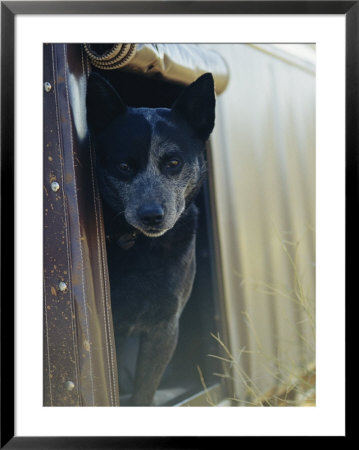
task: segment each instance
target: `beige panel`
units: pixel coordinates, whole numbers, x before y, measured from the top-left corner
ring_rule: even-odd
[[[228,81],[228,68],[223,59],[215,52],[209,49],[205,50],[196,44],[162,44],[137,44],[136,53],[134,57],[126,66],[127,69],[156,76],[161,75],[166,79],[171,81],[188,84],[192,82],[205,72],[212,72],[215,82],[215,88],[217,93],[223,92],[226,88]]]
[[[235,361],[236,395],[242,400],[251,402],[278,385],[287,384],[315,360],[313,326],[315,282],[315,75],[310,64],[293,64],[293,55],[285,61],[285,47],[281,46],[281,58],[256,46],[233,44],[211,45],[227,60],[230,72],[230,80],[227,89],[217,100],[217,118],[212,140],[214,179],[227,314],[231,351]]]

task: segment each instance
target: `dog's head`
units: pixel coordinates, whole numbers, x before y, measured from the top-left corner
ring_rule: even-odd
[[[133,108],[125,106],[114,87],[99,75],[94,73],[89,76],[87,94],[87,119],[91,138],[96,150],[99,187],[103,200],[115,214],[123,213],[127,222],[147,236],[152,237],[160,236],[173,227],[200,184],[205,168],[203,154],[205,143],[213,129],[215,116],[215,100],[213,76],[208,73],[203,75],[185,89],[171,109],[163,108]]]

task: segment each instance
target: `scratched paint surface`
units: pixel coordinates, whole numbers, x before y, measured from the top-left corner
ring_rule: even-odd
[[[48,93],[44,93],[44,384],[44,405],[53,406],[118,406],[118,386],[106,259],[104,247],[104,234],[100,207],[93,172],[91,149],[86,134],[85,116],[81,96],[84,92],[87,70],[80,45],[44,45],[44,77],[54,88]],[[53,181],[59,182],[60,189],[55,192],[50,188]],[[59,291],[59,281],[65,282],[68,288],[64,291]],[[75,384],[73,390],[67,390],[67,380]]]

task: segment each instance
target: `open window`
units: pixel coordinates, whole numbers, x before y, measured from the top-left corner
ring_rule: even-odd
[[[223,399],[224,387],[214,373],[221,373],[220,360],[209,355],[216,355],[218,349],[213,334],[222,333],[223,324],[220,319],[219,289],[217,277],[217,271],[214,242],[213,212],[211,208],[211,202],[210,181],[207,177],[195,201],[200,213],[196,241],[196,275],[192,293],[181,316],[179,338],[175,353],[165,372],[155,396],[154,403],[158,406],[167,406],[191,402],[198,404],[208,405],[207,396],[203,395],[203,391],[211,392],[210,398],[217,402]],[[121,97],[127,105],[135,107],[171,107],[183,88],[183,84],[169,82],[160,78],[147,77],[139,74],[121,71],[101,71],[101,75],[107,78],[118,91]],[[124,356],[126,373],[119,377],[124,382],[120,388],[120,404],[125,405],[131,394],[136,364],[136,360],[139,344],[139,337],[129,337],[125,347]],[[207,153],[211,150],[208,144]],[[207,176],[212,177],[210,171]],[[114,334],[116,340],[116,328]]]
[[[93,151],[86,136],[86,116],[85,107],[86,81],[90,71],[100,71],[118,91],[125,103],[131,106],[170,107],[185,85],[197,78],[198,74],[183,69],[183,76],[164,76],[159,72],[148,76],[135,70],[107,70],[91,65],[81,44],[45,44],[44,49],[44,296],[44,349],[44,404],[55,406],[124,406],[131,392],[138,342],[137,338],[129,338],[125,350],[125,383],[119,386],[114,347],[116,332],[112,322],[109,284],[106,261],[106,242],[100,201],[96,186]],[[225,386],[214,373],[221,372],[219,360],[208,355],[216,355],[216,342],[211,334],[225,333],[221,316],[221,283],[216,256],[215,240],[216,236],[211,183],[210,153],[208,152],[209,174],[195,202],[200,210],[196,252],[197,270],[192,294],[181,317],[179,339],[175,353],[165,372],[155,398],[155,405],[209,405],[208,399],[217,404],[225,398]],[[101,45],[96,48],[98,52],[107,52],[111,46]],[[222,73],[217,82],[225,87],[226,77]],[[146,68],[156,71],[156,64],[151,60]]]

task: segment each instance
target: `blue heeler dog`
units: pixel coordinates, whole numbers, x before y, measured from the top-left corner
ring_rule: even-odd
[[[87,118],[90,135],[95,149],[98,184],[102,200],[107,242],[108,262],[119,371],[121,366],[121,353],[126,338],[135,333],[141,336],[131,405],[151,405],[163,373],[173,354],[177,343],[179,319],[191,292],[196,270],[195,249],[197,210],[193,200],[201,185],[206,168],[204,156],[205,143],[213,129],[215,118],[215,99],[213,76],[207,72],[185,88],[171,109],[165,108],[134,108],[126,106],[113,86],[96,72],[89,76],[87,92]]]

